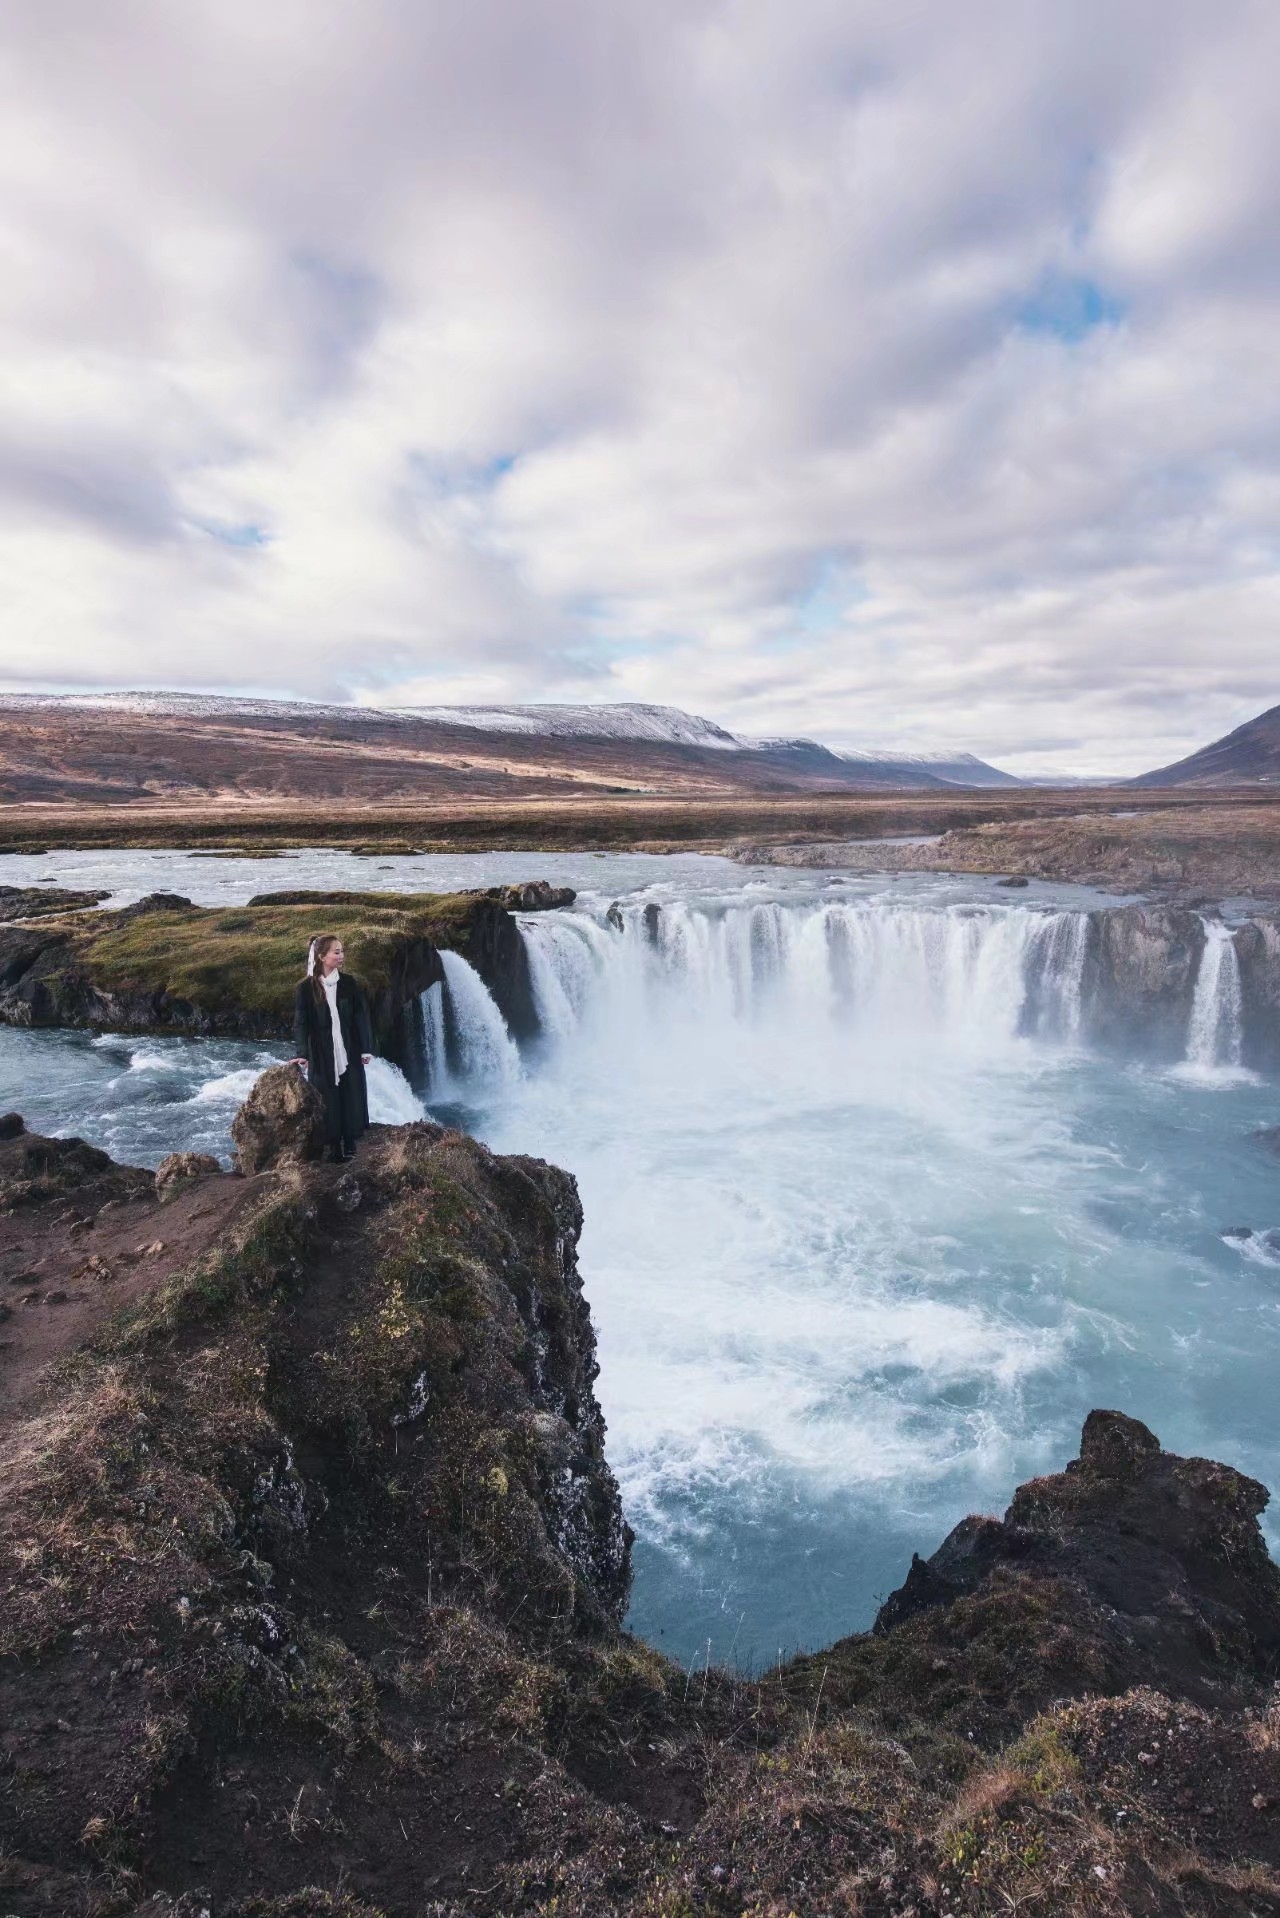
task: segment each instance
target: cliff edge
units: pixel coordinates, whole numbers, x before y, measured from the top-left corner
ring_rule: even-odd
[[[592,1326],[575,1260],[581,1210],[569,1176],[429,1124],[371,1130],[353,1167],[287,1162],[255,1149],[253,1174],[227,1175],[190,1156],[149,1175],[75,1142],[33,1138],[11,1117],[0,1125],[0,1900],[4,1913],[102,1918],[464,1918],[468,1914],[937,1918],[943,1913],[1280,1913],[1280,1577],[1257,1528],[1266,1488],[1224,1465],[1166,1454],[1149,1429],[1117,1412],[1093,1411],[1068,1469],[1020,1488],[1003,1518],[967,1518],[884,1606],[874,1628],[753,1680],[729,1670],[687,1674],[623,1631],[631,1542],[604,1450]]]

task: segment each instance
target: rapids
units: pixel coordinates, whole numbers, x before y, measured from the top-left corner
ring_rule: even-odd
[[[609,1451],[638,1538],[632,1626],[687,1661],[712,1656],[754,1664],[865,1626],[916,1550],[927,1552],[966,1510],[1002,1508],[1014,1485],[1072,1455],[1086,1410],[1113,1405],[1146,1419],[1170,1448],[1225,1459],[1271,1483],[1279,1478],[1273,1382],[1280,1359],[1280,1264],[1265,1233],[1280,1224],[1280,1179],[1253,1130],[1277,1122],[1280,1092],[1239,1069],[1239,980],[1230,943],[1210,921],[1181,1064],[1163,1068],[1091,1054],[1080,1039],[1088,893],[1044,886],[1015,901],[980,882],[750,872],[715,860],[535,856],[370,862],[312,852],[290,860],[205,862],[156,853],[60,856],[63,883],[111,885],[116,903],[163,885],[213,903],[295,883],[429,889],[538,875],[582,889],[577,907],[521,919],[543,1036],[520,1055],[477,974],[456,956],[422,1004],[426,1083],[383,1085],[379,1117],[431,1113],[474,1130],[496,1149],[536,1153],[576,1173],[587,1217],[579,1256],[599,1342]],[[18,1106],[34,1127],[78,1132],[143,1163],[181,1144],[227,1153],[227,1125],[255,1072],[287,1048],[0,1030],[0,1108]],[[54,870],[48,858],[0,862],[22,884]]]

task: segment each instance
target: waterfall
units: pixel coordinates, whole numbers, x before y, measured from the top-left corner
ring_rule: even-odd
[[[502,1015],[481,978],[465,959],[450,950],[439,953],[445,971],[445,1053],[452,1082],[462,1086],[470,1084],[501,1085],[519,1079],[521,1071],[519,1055]]]
[[[427,1096],[442,1096],[449,1082],[444,1009],[444,982],[437,982],[420,994],[420,1040],[423,1058],[423,1087]]]
[[[1078,1038],[1082,1019],[1082,992],[1089,928],[1088,915],[1077,912],[1061,912],[1039,917],[1032,932],[1027,953],[1027,994],[1022,1013],[1022,1030],[1030,1034],[1072,1042]]]
[[[546,913],[521,922],[540,1025],[548,1039],[563,1039],[607,1001],[627,1020],[664,1017],[659,1002],[718,1027],[760,1017],[772,1024],[835,1025],[877,1037],[896,1031],[927,1032],[977,1048],[1029,1036],[1071,1042],[1078,1036],[1088,920],[1081,912],[1042,913],[1001,906],[957,906],[935,910],[837,901],[797,904],[751,901],[707,905],[682,901],[614,906],[603,923],[578,910]]]
[[[370,1121],[374,1123],[396,1125],[414,1122],[425,1118],[425,1109],[402,1072],[393,1062],[381,1057],[373,1057],[365,1067]]]
[[[1238,957],[1230,929],[1217,921],[1205,921],[1205,941],[1197,973],[1188,1032],[1186,1066],[1202,1071],[1240,1068],[1242,1047],[1242,992]]]

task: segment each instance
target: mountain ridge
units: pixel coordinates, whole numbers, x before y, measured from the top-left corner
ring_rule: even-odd
[[[1137,786],[1214,785],[1280,782],[1280,705],[1276,705],[1180,760],[1137,777],[1128,783]]]
[[[645,793],[832,791],[893,787],[936,790],[1021,783],[968,753],[901,753],[889,748],[836,749],[810,739],[753,739],[678,708],[650,705],[388,708],[155,691],[109,693],[0,695],[0,800],[22,802],[103,799],[107,802],[196,792],[237,798],[329,795],[381,801],[407,794],[484,797],[597,790]]]

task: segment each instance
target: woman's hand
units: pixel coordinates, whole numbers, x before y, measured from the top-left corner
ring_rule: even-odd
[[[362,1056],[362,1060],[365,1065],[367,1065],[372,1062],[373,1055],[369,1053],[364,1053]]]
[[[296,1057],[288,1062],[303,1070],[307,1067],[308,1062],[305,1057]]]

